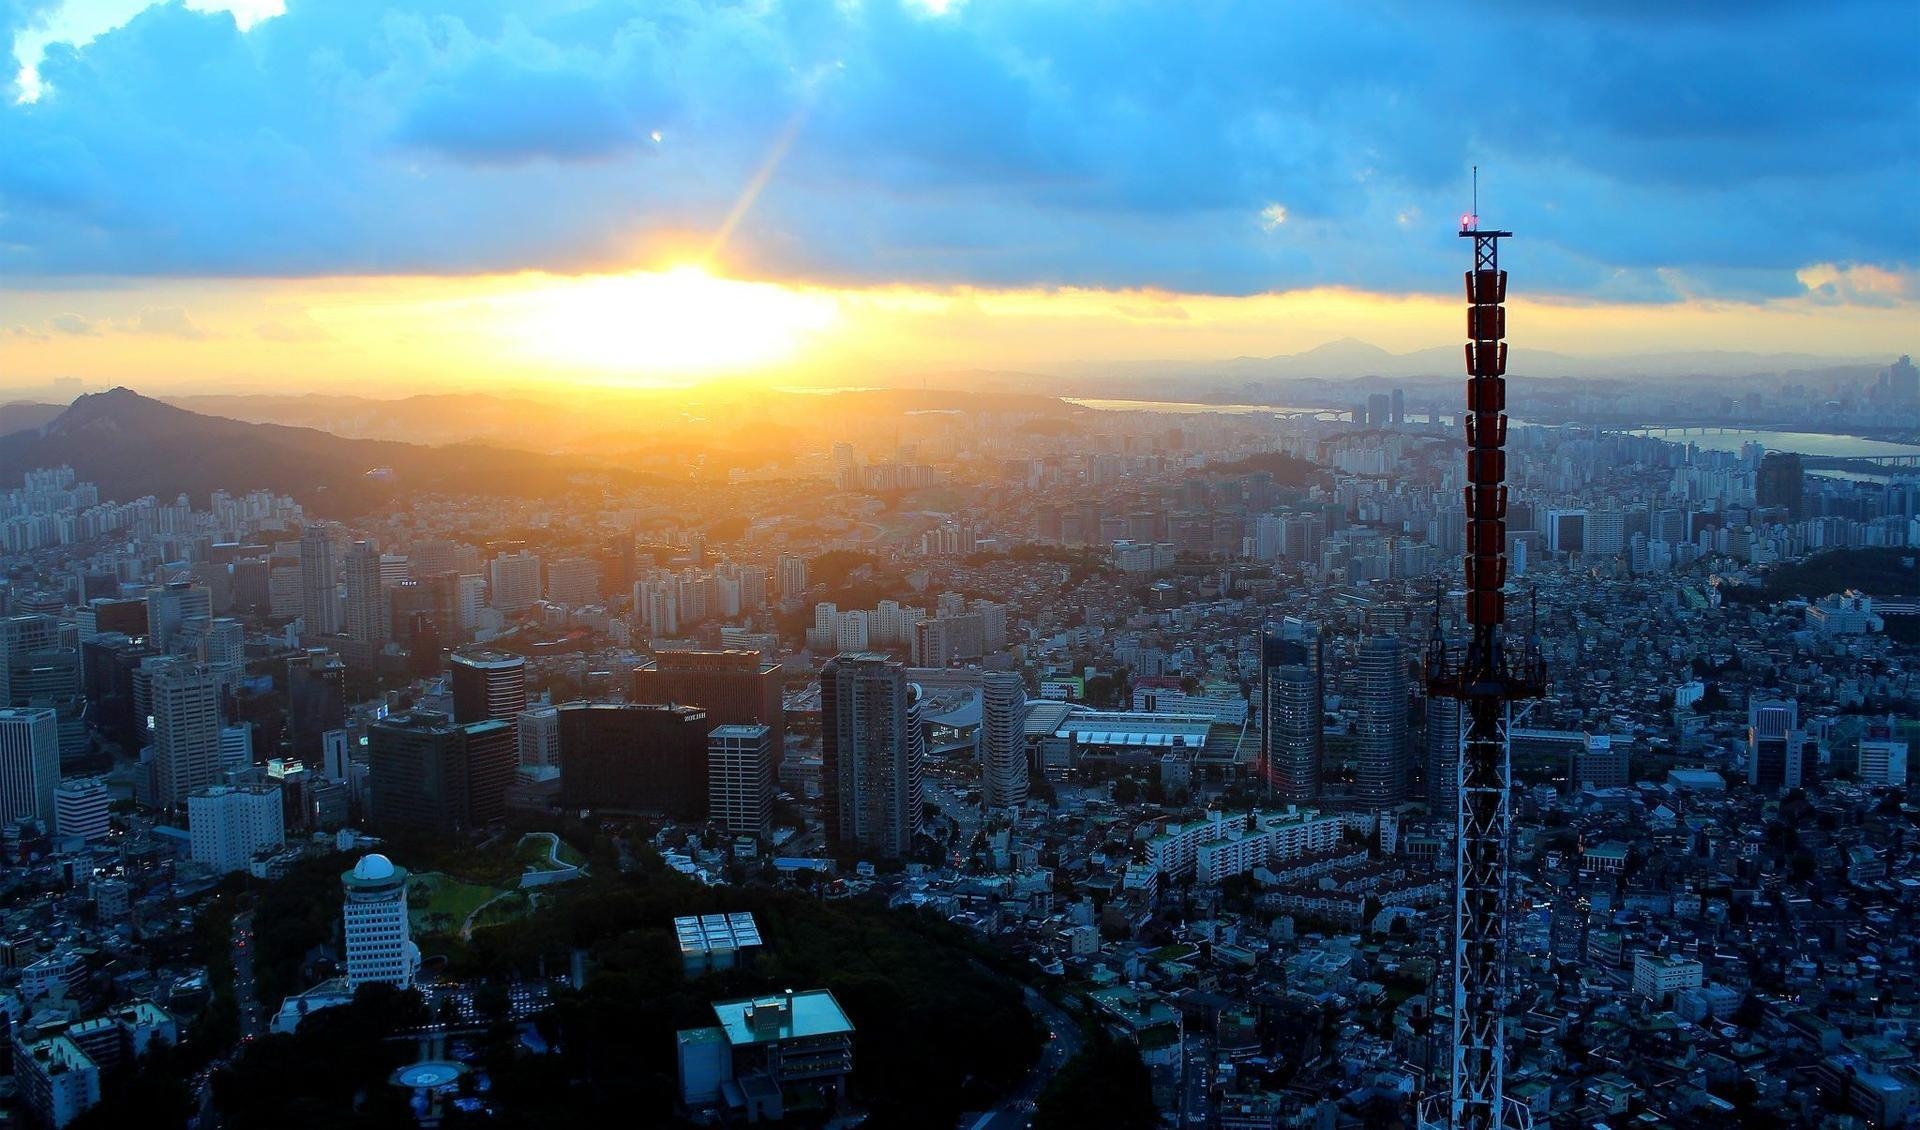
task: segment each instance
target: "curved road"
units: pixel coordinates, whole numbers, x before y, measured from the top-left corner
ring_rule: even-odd
[[[1033,1106],[1047,1085],[1064,1065],[1082,1050],[1084,1039],[1076,1020],[1036,990],[1022,986],[1026,1007],[1054,1036],[1043,1047],[1042,1054],[1021,1085],[994,1110],[973,1124],[972,1130],[1022,1130],[1033,1120]]]

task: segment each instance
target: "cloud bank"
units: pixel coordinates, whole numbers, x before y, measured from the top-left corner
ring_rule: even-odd
[[[290,0],[285,13],[240,31],[231,17],[160,4],[83,47],[49,47],[38,100],[0,105],[0,280],[74,276],[296,276],[608,269],[701,251],[737,210],[721,259],[736,271],[826,283],[1107,287],[1232,295],[1330,284],[1391,292],[1451,288],[1471,164],[1482,166],[1482,212],[1521,234],[1528,285],[1607,301],[1750,300],[1809,291],[1802,269],[1828,263],[1842,280],[1908,276],[1920,259],[1920,98],[1909,51],[1920,24],[1911,0],[1786,4],[1524,4],[970,0],[944,6],[884,0],[735,3],[647,0]],[[0,50],[47,7],[41,0],[0,0]],[[1888,289],[1823,284],[1834,300]]]

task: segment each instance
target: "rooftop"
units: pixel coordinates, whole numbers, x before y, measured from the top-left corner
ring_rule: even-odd
[[[763,1043],[853,1033],[854,1027],[829,990],[822,989],[810,991],[715,1002],[713,1006],[716,1017],[730,1044],[737,1047]]]

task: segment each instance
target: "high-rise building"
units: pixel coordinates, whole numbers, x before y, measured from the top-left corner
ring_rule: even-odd
[[[221,686],[217,674],[203,664],[178,659],[156,662],[151,674],[150,689],[153,730],[155,803],[167,807],[182,805],[192,791],[219,782],[224,769],[222,750]]]
[[[599,603],[601,596],[601,580],[599,563],[590,558],[570,557],[553,560],[548,566],[546,589],[548,601],[570,608],[575,608]]]
[[[1261,676],[1262,766],[1267,785],[1276,799],[1292,802],[1310,801],[1318,796],[1324,755],[1324,646],[1317,626],[1292,617],[1278,624],[1269,624],[1263,632]]]
[[[763,839],[770,834],[774,787],[771,729],[765,725],[720,725],[710,731],[708,754],[708,818],[735,834],[749,834]]]
[[[370,541],[355,541],[345,556],[343,569],[346,591],[345,630],[348,637],[359,644],[381,644],[391,635],[381,557]]]
[[[420,964],[420,953],[410,938],[406,872],[381,854],[370,854],[360,859],[351,870],[342,874],[344,892],[343,913],[346,982],[350,988],[377,983],[404,989],[412,986]]]
[[[56,785],[53,793],[55,834],[62,837],[77,836],[89,841],[105,838],[109,832],[111,796],[105,782],[98,778],[67,778]]]
[[[325,524],[306,527],[300,540],[300,562],[302,609],[305,637],[319,637],[339,634],[342,627],[332,532]]]
[[[1374,808],[1388,808],[1405,800],[1408,779],[1407,706],[1408,673],[1405,647],[1400,637],[1393,635],[1372,635],[1360,640],[1355,675],[1358,760],[1355,794],[1362,804]]]
[[[826,803],[826,829],[829,842],[842,850],[891,858],[907,856],[921,826],[924,737],[921,730],[921,689],[908,681],[905,667],[881,654],[838,655],[821,670],[823,747],[822,774]]]
[[[287,730],[292,756],[307,764],[321,764],[323,734],[344,727],[346,719],[345,686],[345,665],[337,655],[323,650],[310,650],[287,660],[288,705]]]
[[[520,713],[516,720],[516,737],[518,764],[521,769],[559,768],[559,716],[556,708],[550,705],[535,705]]]
[[[1756,789],[1775,791],[1800,787],[1805,781],[1806,733],[1797,726],[1797,702],[1756,697],[1749,702],[1749,726],[1747,736],[1748,783]]]
[[[464,723],[492,720],[514,721],[527,705],[525,659],[491,651],[452,655],[450,663],[453,720]]]
[[[10,823],[20,819],[34,819],[53,825],[55,818],[55,790],[60,778],[59,735],[55,712],[45,708],[0,708],[0,822]]]
[[[0,681],[0,706],[25,705],[27,696],[24,684],[17,692],[14,686],[15,672],[31,669],[32,657],[60,645],[60,623],[55,617],[41,614],[22,614],[0,617]]]
[[[1763,456],[1757,473],[1756,486],[1756,502],[1761,507],[1780,507],[1787,511],[1789,521],[1798,521],[1805,517],[1804,496],[1805,471],[1802,457],[1798,454],[1786,452],[1768,452]]]
[[[808,587],[808,571],[805,559],[792,555],[780,555],[776,565],[776,579],[778,591],[782,600],[795,600],[802,596]]]
[[[1021,805],[1028,798],[1029,770],[1024,728],[1027,702],[1023,678],[1015,672],[989,672],[982,676],[982,718],[980,736],[983,804],[990,809]]]
[[[1425,704],[1425,746],[1424,773],[1425,797],[1429,810],[1436,817],[1452,819],[1458,814],[1458,802],[1461,725],[1460,703],[1458,699],[1441,696],[1429,696]]]
[[[161,652],[170,652],[175,636],[184,625],[210,619],[212,615],[211,593],[208,589],[193,582],[183,580],[148,588],[146,595],[148,640]]]
[[[418,710],[376,722],[368,731],[369,787],[369,822],[378,829],[425,831],[443,835],[476,829],[505,814],[505,792],[513,777],[516,757],[514,726],[498,719],[462,726],[440,713]]]
[[[693,705],[705,711],[710,725],[766,725],[770,729],[776,775],[782,758],[785,728],[783,697],[784,673],[781,665],[751,650],[661,652],[634,670],[631,697],[637,703]]]
[[[506,615],[514,615],[532,607],[541,598],[541,562],[538,557],[524,551],[501,555],[493,559],[488,566],[489,588],[489,602],[494,609]]]
[[[698,820],[707,816],[709,731],[713,728],[705,711],[692,706],[572,702],[559,705],[562,800],[568,805],[664,813],[677,819]]]
[[[220,875],[247,869],[256,855],[265,850],[279,850],[286,844],[282,790],[275,784],[259,783],[232,786],[214,785],[192,791],[187,798],[191,858]]]
[[[1858,745],[1857,774],[1860,784],[1872,787],[1885,787],[1902,788],[1907,784],[1909,743],[1903,740],[1881,739],[1861,739]]]

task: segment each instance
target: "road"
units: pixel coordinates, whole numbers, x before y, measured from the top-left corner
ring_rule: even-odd
[[[241,1042],[245,1043],[264,1034],[266,1030],[266,1020],[257,996],[254,969],[254,941],[252,929],[253,913],[248,911],[235,916],[232,927],[232,960],[234,971],[234,992]]]
[[[1205,1038],[1187,1037],[1184,1047],[1184,1077],[1180,1100],[1183,1126],[1205,1126],[1209,1121],[1212,1060],[1212,1043]]]
[[[1054,1036],[1043,1047],[1042,1054],[1021,1085],[1004,1100],[996,1110],[975,1124],[974,1130],[1022,1130],[1031,1122],[1034,1105],[1042,1092],[1065,1063],[1082,1050],[1084,1039],[1076,1021],[1068,1014],[1032,988],[1023,988],[1027,1008]]]

